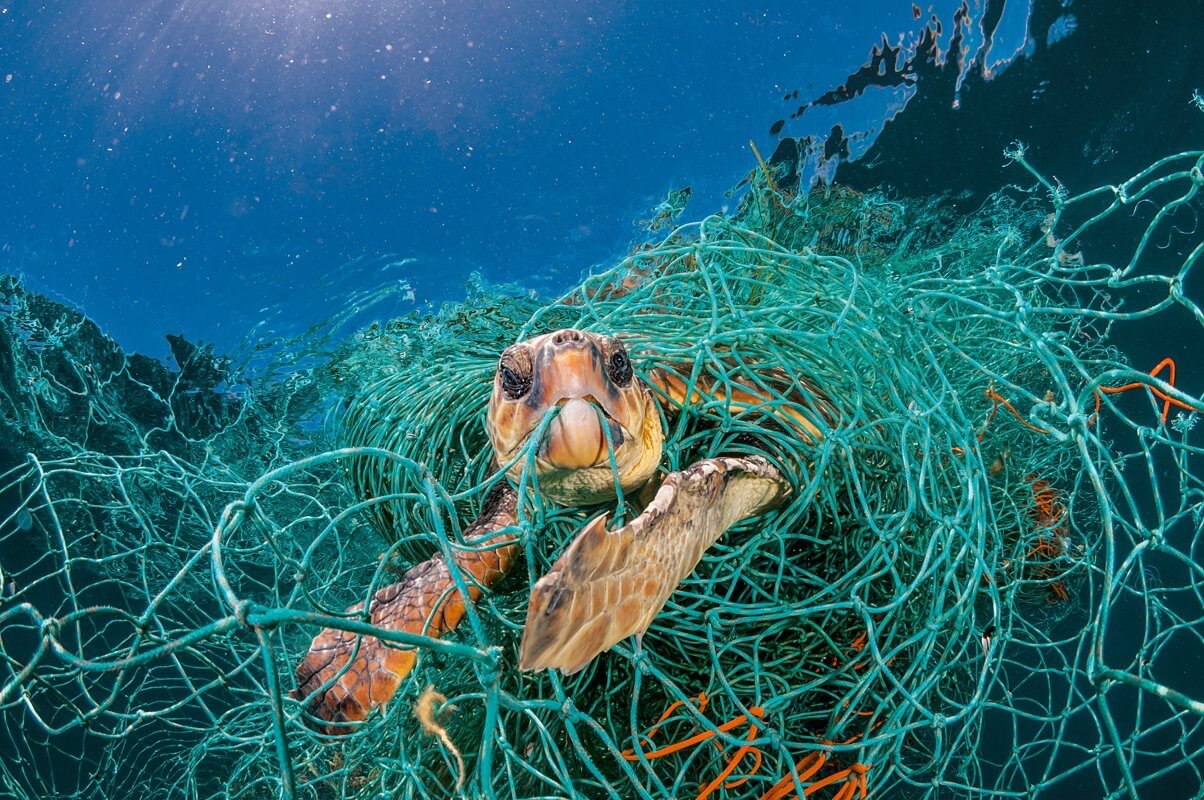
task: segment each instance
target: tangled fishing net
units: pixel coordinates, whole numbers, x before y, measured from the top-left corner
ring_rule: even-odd
[[[1187,294],[1204,241],[1187,219],[1198,212],[1204,152],[1172,155],[1124,183],[1072,196],[1037,174],[1019,147],[1010,155],[1033,189],[1010,188],[970,213],[949,201],[904,201],[832,187],[795,195],[774,185],[772,164],[758,168],[737,212],[681,226],[549,304],[514,289],[473,284],[464,303],[412,314],[343,337],[326,328],[236,363],[175,339],[176,368],[123,354],[82,317],[7,282],[0,297],[0,401],[11,468],[0,477],[0,565],[4,590],[0,620],[0,782],[17,797],[856,797],[1053,796],[1070,785],[1084,796],[1187,795],[1203,791],[1204,699],[1183,663],[1203,653],[1202,452],[1195,424],[1204,402],[1176,385],[1175,362],[1132,363],[1115,342],[1156,331],[1164,355],[1199,351],[1204,315]],[[377,630],[347,609],[434,553],[448,553],[482,503],[491,458],[482,422],[499,351],[518,339],[567,325],[625,336],[638,375],[668,364],[686,379],[760,385],[764,407],[733,409],[718,401],[665,416],[667,470],[720,454],[762,453],[782,469],[795,487],[790,504],[729,531],[673,596],[639,646],[627,640],[574,676],[519,673],[516,653],[531,586],[597,509],[559,508],[522,495],[517,533],[525,558],[445,639]],[[420,652],[418,665],[391,702],[348,735],[327,735],[291,693],[294,668],[319,630],[330,625],[377,636]],[[775,421],[774,410],[790,402],[781,375],[819,387],[839,412],[820,443],[804,443]],[[1199,390],[1198,363],[1184,362],[1182,383]]]

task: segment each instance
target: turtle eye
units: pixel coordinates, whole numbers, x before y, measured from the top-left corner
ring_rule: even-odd
[[[508,348],[500,357],[498,363],[498,380],[504,395],[509,400],[519,400],[531,391],[533,380],[533,364],[531,351],[524,345],[520,344]]]
[[[517,400],[526,395],[531,386],[531,380],[529,375],[520,374],[513,366],[502,364],[499,369],[501,385],[504,393],[509,400]]]
[[[624,350],[618,349],[612,352],[608,360],[607,367],[608,375],[613,382],[620,387],[625,387],[629,385],[632,379],[632,368],[628,357]]]

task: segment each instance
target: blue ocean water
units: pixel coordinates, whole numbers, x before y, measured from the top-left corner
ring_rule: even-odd
[[[515,3],[158,2],[115,0],[103,3],[6,3],[0,14],[0,138],[0,271],[22,274],[30,286],[79,304],[126,348],[164,356],[168,331],[229,347],[265,316],[284,313],[278,324],[318,321],[332,295],[371,284],[375,274],[354,274],[356,260],[416,260],[389,275],[411,282],[418,303],[454,299],[471,271],[553,293],[592,267],[622,254],[640,232],[634,224],[676,187],[693,186],[692,216],[729,206],[725,193],[754,165],[749,140],[771,153],[776,138],[766,133],[774,116],[790,110],[781,97],[796,88],[814,96],[841,84],[879,39],[912,43],[930,18],[916,19],[910,3],[878,3],[851,13],[816,2],[758,11],[737,3]],[[837,119],[852,131],[875,131],[913,87],[873,87],[853,104],[816,108],[784,131],[790,135],[825,134]],[[1002,68],[1026,40],[1022,15],[1010,13],[991,52]],[[956,2],[931,8],[946,24],[939,41],[947,46]]]
[[[293,335],[380,287],[403,287],[367,313],[381,318],[463,297],[472,272],[549,298],[652,236],[642,225],[675,190],[692,187],[683,220],[734,208],[759,157],[783,167],[796,186],[833,181],[862,190],[884,186],[905,199],[941,196],[970,210],[1001,185],[1028,180],[1002,153],[1018,139],[1045,172],[1075,191],[1123,180],[1160,156],[1201,146],[1204,130],[1192,91],[1204,88],[1203,1],[1191,0],[1145,8],[1067,0],[861,3],[854,8],[808,2],[767,10],[736,3],[371,2],[123,0],[28,3],[0,0],[0,272],[85,313],[127,351],[167,359],[170,333],[230,353],[247,336]],[[1182,366],[1181,385],[1199,394],[1200,342],[1137,322],[1120,332],[1127,355],[1144,366],[1172,354]],[[1198,222],[1187,208],[1171,227],[1193,233]],[[1174,236],[1157,245],[1181,261]],[[35,523],[24,509],[14,523],[25,532]],[[1078,796],[1065,785],[1043,797]]]

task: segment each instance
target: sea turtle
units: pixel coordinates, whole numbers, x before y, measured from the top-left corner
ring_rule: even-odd
[[[628,636],[642,636],[679,583],[694,569],[706,549],[736,522],[773,508],[791,494],[791,484],[767,458],[754,454],[703,459],[653,485],[661,467],[665,418],[689,403],[716,403],[738,414],[768,400],[763,389],[699,378],[689,382],[671,368],[653,368],[646,381],[634,374],[625,345],[619,337],[565,328],[512,345],[499,356],[486,422],[495,462],[516,483],[531,461],[544,499],[575,507],[615,500],[617,491],[653,495],[640,515],[617,530],[607,531],[605,513],[588,523],[533,588],[520,649],[519,669],[576,671]],[[456,626],[465,613],[465,598],[454,588],[453,567],[461,572],[471,602],[508,570],[519,554],[513,530],[517,505],[516,490],[502,478],[484,501],[479,517],[464,531],[465,549],[455,549],[451,565],[441,554],[410,569],[399,582],[378,590],[372,599],[369,617],[375,626],[440,636]],[[312,713],[340,731],[344,722],[362,720],[374,708],[390,699],[415,663],[416,653],[338,629],[326,629],[318,635],[296,673],[296,698],[308,698]],[[802,439],[817,443],[835,417],[831,404],[813,387],[767,368],[758,382],[776,384],[799,401],[773,407],[773,416]],[[538,436],[533,455],[527,447]]]

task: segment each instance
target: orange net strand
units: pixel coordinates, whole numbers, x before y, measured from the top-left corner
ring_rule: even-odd
[[[821,752],[813,752],[806,755],[796,762],[794,771],[798,774],[799,782],[804,782],[817,772],[827,760],[826,754]],[[766,793],[759,800],[780,800],[794,793],[794,782],[792,776],[787,774]]]
[[[1161,422],[1166,423],[1172,406],[1189,411],[1194,410],[1191,406],[1172,397],[1156,387],[1139,381],[1117,386],[1107,387],[1099,386],[1099,392],[1110,394],[1117,394],[1143,387],[1149,389],[1156,397],[1162,401]],[[1166,382],[1170,387],[1175,387],[1176,375],[1176,364],[1172,358],[1166,357],[1159,362],[1149,373],[1150,377],[1156,377],[1165,369],[1169,373]],[[1099,405],[1099,398],[1097,394],[1097,412]]]
[[[855,781],[849,781],[843,785],[836,795],[833,798],[833,800],[852,800],[853,796],[857,789],[857,785]]]
[[[757,748],[751,748],[754,758],[754,763],[748,774],[734,781],[724,784],[724,789],[732,789],[744,784],[750,778],[758,773],[763,761],[763,756],[761,750]]]
[[[804,797],[809,796],[828,786],[838,782],[843,781],[853,774],[852,768],[846,768],[846,769],[835,772],[822,778],[804,789]]]
[[[759,750],[746,743],[739,748],[719,775],[701,790],[696,800],[704,800],[720,788],[743,759],[746,754],[754,751],[759,754]],[[760,759],[755,760],[753,772],[736,781],[732,785],[737,786],[746,781],[760,767]],[[758,731],[757,725],[752,723],[746,740],[750,742],[755,739]]]
[[[812,784],[804,789],[804,797],[810,796],[821,789],[841,781],[845,782],[833,800],[849,800],[856,794],[863,800],[868,794],[867,787],[866,774],[872,765],[856,763],[850,767],[832,774]]]
[[[648,753],[642,753],[643,757],[651,760],[672,754],[709,740],[720,732],[727,732],[748,722],[748,715],[740,715],[720,725],[716,730],[704,731],[679,742],[671,744]],[[641,756],[630,749],[621,754],[624,759],[630,761],[636,761]],[[749,709],[754,717],[761,719],[764,715],[764,710],[756,705]]]
[[[993,419],[999,405],[1003,406],[1025,427],[1039,434],[1047,434],[1048,431],[1032,424],[1025,419],[1011,403],[989,386],[985,391],[986,396],[992,400],[995,404],[989,417],[987,423]]]
[[[858,785],[860,797],[863,800],[868,796],[867,773],[873,764],[867,764],[855,763],[853,766],[854,771],[858,774]]]
[[[687,701],[677,700],[670,704],[662,713],[658,719],[643,737],[650,741],[667,719],[679,708],[685,705]],[[696,697],[687,699],[697,704],[697,711],[704,712],[709,702],[709,698],[705,692],[700,692]],[[628,761],[635,761],[639,759],[632,748],[621,752],[622,757]]]

